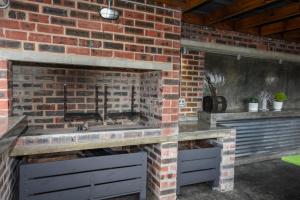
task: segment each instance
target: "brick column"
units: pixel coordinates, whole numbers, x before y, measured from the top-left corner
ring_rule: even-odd
[[[0,116],[10,116],[12,113],[12,107],[11,109],[12,103],[12,69],[11,62],[7,60],[0,60]]]
[[[164,143],[148,145],[143,148],[148,152],[148,187],[151,193],[150,199],[159,200],[176,200],[176,190],[177,168],[177,159],[178,143],[175,138],[173,141]],[[178,134],[178,110],[179,112],[178,104],[179,74],[178,70],[179,63],[179,59],[174,59],[174,71],[166,71],[160,72],[161,74],[159,82],[159,91],[155,94],[158,95],[158,100],[155,105],[158,109],[152,109],[150,113],[154,114],[158,124],[160,124],[162,136],[174,136],[174,139]],[[155,82],[153,76],[151,82]]]
[[[197,50],[193,50],[189,49],[186,53],[182,55],[181,64],[182,64],[181,75],[181,98],[185,98],[186,106],[180,109],[180,119],[186,120],[189,118],[193,118],[197,119],[197,113],[202,110],[202,104],[203,92],[204,84],[203,86],[204,78],[204,70],[205,52]]]
[[[232,191],[234,188],[234,173],[235,157],[235,153],[236,143],[235,145],[236,137],[236,131],[233,129],[227,137],[221,138],[216,141],[217,145],[221,147],[222,148],[221,155],[220,173],[220,177],[218,186],[213,189],[223,192]]]

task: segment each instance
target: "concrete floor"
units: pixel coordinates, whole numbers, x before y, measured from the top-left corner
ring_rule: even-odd
[[[227,200],[300,200],[300,167],[285,163],[280,160],[272,160],[263,162],[239,166],[235,170],[235,188],[233,192],[222,193],[215,191],[211,191],[207,185],[203,184],[182,188],[182,194],[179,198],[179,200]]]
[[[300,167],[299,167],[277,160],[263,162],[239,166],[235,170],[235,190],[231,192],[223,193],[212,191],[208,185],[204,184],[200,184],[192,186],[183,187],[181,191],[183,193],[177,198],[180,200],[300,200]],[[129,200],[138,199],[136,195],[130,197],[122,198],[118,198],[118,200]]]

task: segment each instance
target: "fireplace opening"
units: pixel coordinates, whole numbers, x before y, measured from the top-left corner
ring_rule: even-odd
[[[161,92],[161,71],[156,71],[144,70],[101,68],[97,67],[77,66],[35,63],[13,62],[13,111],[14,115],[28,115],[29,129],[76,128],[81,131],[86,130],[132,128],[147,127],[154,128],[159,126],[161,118],[162,97]]]

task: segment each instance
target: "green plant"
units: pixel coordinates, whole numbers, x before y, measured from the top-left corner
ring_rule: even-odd
[[[250,97],[248,100],[249,103],[258,103],[259,102],[258,98],[254,97]]]
[[[274,95],[274,100],[278,102],[282,102],[287,100],[288,99],[287,95],[283,92],[279,92]]]

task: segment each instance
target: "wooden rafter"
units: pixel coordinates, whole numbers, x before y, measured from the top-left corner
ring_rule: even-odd
[[[194,8],[202,5],[208,2],[208,0],[185,0],[185,5],[183,9],[184,12],[186,12]]]
[[[274,23],[263,26],[260,29],[260,34],[263,36],[271,35],[272,34],[285,32],[293,30],[298,29],[300,28],[300,15],[299,17],[295,17],[291,19],[286,20]]]
[[[289,31],[284,33],[280,33],[269,35],[269,37],[277,39],[286,40],[286,41],[299,42],[300,40],[300,29],[295,29],[297,30]]]
[[[205,3],[209,1],[210,0],[152,0],[156,2],[156,3],[165,4],[171,7],[183,10],[183,12],[186,12],[194,8],[204,4]]]
[[[203,25],[204,24],[204,20],[202,16],[200,15],[198,15],[193,13],[187,12],[189,13],[184,13],[182,17],[182,21],[186,23],[199,25]]]
[[[243,13],[250,11],[255,9],[269,4],[277,1],[279,0],[236,0],[233,4],[227,5],[220,8],[207,15],[204,19],[205,26],[206,25],[211,25],[217,23]]]
[[[250,17],[245,18],[236,22],[235,24],[235,28],[236,30],[240,30],[249,28],[269,23],[285,19],[293,16],[300,15],[300,2],[298,3],[291,3],[285,6],[267,11],[264,12]]]

